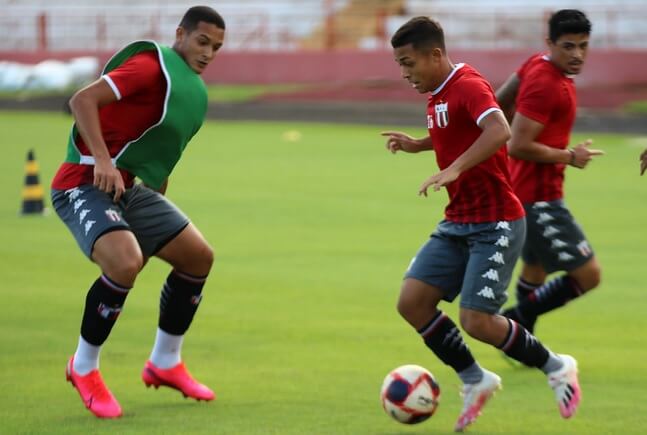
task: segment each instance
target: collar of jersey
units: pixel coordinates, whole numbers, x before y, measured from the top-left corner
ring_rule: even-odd
[[[432,96],[438,94],[451,79],[458,70],[462,68],[465,64],[463,63],[458,63],[460,64],[456,64],[450,73],[441,85],[437,87],[434,91],[431,92]]]
[[[564,75],[566,77],[570,79],[573,79],[577,76],[574,74],[568,74],[561,71],[559,72]],[[547,55],[543,55],[542,58],[543,59],[547,61],[551,61],[550,57]]]

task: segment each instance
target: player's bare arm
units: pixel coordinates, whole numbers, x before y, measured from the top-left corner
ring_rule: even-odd
[[[590,149],[589,146],[593,143],[590,139],[577,145],[570,149],[559,149],[551,147],[535,141],[536,137],[540,134],[544,127],[544,125],[525,116],[517,112],[512,124],[512,137],[508,144],[508,151],[509,155],[517,159],[533,161],[543,163],[557,163],[568,164],[580,168],[584,168],[593,157],[604,154],[601,150]]]
[[[114,201],[118,202],[125,189],[123,179],[120,173],[112,163],[108,149],[102,136],[99,115],[99,108],[110,103],[117,101],[117,97],[108,83],[101,78],[86,87],[78,91],[71,99],[69,104],[78,129],[95,160],[94,173],[94,185],[103,191],[110,193],[114,192]]]
[[[520,83],[519,77],[514,73],[496,90],[496,97],[497,101],[504,113],[507,120],[511,123],[513,118],[515,109],[515,102]]]
[[[431,187],[436,191],[456,180],[460,174],[487,159],[497,152],[501,146],[503,146],[510,137],[510,128],[503,114],[499,111],[495,111],[484,117],[480,122],[479,126],[483,131],[474,143],[449,166],[443,170],[426,180],[421,186],[419,190],[419,195],[427,196],[427,189]]]
[[[416,139],[402,132],[386,131],[380,134],[387,137],[386,147],[390,152],[394,154],[398,151],[402,151],[410,153],[417,153],[422,151],[433,150],[433,146],[431,138],[428,136],[420,139]]]
[[[640,168],[640,175],[642,176],[645,172],[647,169],[647,149],[641,153],[640,158],[641,163]]]

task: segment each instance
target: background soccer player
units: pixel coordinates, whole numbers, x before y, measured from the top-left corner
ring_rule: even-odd
[[[533,331],[537,316],[552,310],[598,286],[601,273],[600,266],[586,237],[566,206],[563,199],[564,172],[567,165],[582,169],[601,151],[589,149],[590,139],[569,149],[570,135],[576,115],[576,96],[573,76],[580,73],[587,56],[591,24],[585,15],[577,10],[561,10],[552,15],[549,21],[548,53],[534,55],[497,91],[497,98],[506,112],[511,113],[516,110],[512,124],[512,136],[508,144],[512,184],[526,211],[527,235],[522,253],[523,265],[517,285],[517,305],[505,311],[505,315],[523,324],[528,330]],[[563,270],[564,274],[546,283],[547,274]]]
[[[69,103],[75,120],[68,147],[67,157],[52,182],[52,200],[57,213],[71,231],[82,250],[101,270],[101,276],[91,285],[86,298],[78,346],[66,369],[67,378],[77,389],[85,406],[98,417],[109,418],[122,415],[121,407],[104,383],[99,372],[99,352],[122,310],[125,300],[137,277],[149,257],[156,256],[170,264],[173,268],[162,288],[158,329],[150,360],[146,362],[142,375],[145,385],[166,385],[198,400],[213,400],[214,392],[194,380],[184,366],[180,353],[184,335],[191,323],[202,297],[202,290],[213,263],[213,251],[199,231],[179,209],[163,196],[169,176],[188,142],[202,125],[207,105],[206,89],[199,75],[214,58],[223,41],[225,24],[221,16],[211,8],[200,6],[189,9],[180,22],[173,47],[160,46],[150,41],[134,42],[113,56],[107,64],[101,78],[75,94]],[[134,184],[135,176],[142,180],[144,184]]]
[[[446,186],[450,200],[443,220],[413,259],[403,281],[397,308],[400,314],[414,327],[437,357],[456,371],[463,383],[464,405],[454,429],[461,431],[478,417],[484,404],[502,383],[497,375],[480,367],[469,350],[454,322],[437,307],[441,300],[453,301],[460,293],[460,322],[465,331],[474,338],[502,349],[509,356],[529,366],[538,368],[548,375],[550,385],[554,389],[562,416],[568,418],[575,412],[580,400],[576,361],[570,356],[553,354],[517,322],[497,314],[506,298],[506,289],[522,246],[525,234],[524,210],[510,187],[504,144],[510,137],[509,125],[496,102],[492,88],[475,69],[465,64],[453,64],[446,54],[443,31],[438,23],[425,17],[417,17],[404,24],[392,38],[391,43],[403,77],[420,93],[430,93],[427,114],[428,137],[416,139],[400,132],[384,132],[388,137],[386,145],[391,152],[403,151],[411,153],[434,149],[440,171],[426,180],[418,191],[425,196],[430,187],[436,190]]]

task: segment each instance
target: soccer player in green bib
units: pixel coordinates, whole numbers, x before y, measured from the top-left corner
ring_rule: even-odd
[[[123,48],[108,61],[99,79],[76,93],[69,102],[75,121],[68,142],[67,156],[52,182],[52,201],[57,213],[72,233],[85,255],[100,267],[100,276],[91,284],[86,297],[78,346],[66,367],[66,377],[78,391],[85,406],[99,418],[115,418],[122,415],[121,407],[102,379],[99,370],[99,353],[119,315],[137,276],[151,256],[156,256],[173,267],[161,289],[159,321],[153,350],[141,374],[146,386],[167,386],[178,390],[186,397],[208,401],[216,397],[209,388],[197,382],[186,369],[181,357],[183,339],[202,298],[202,290],[213,263],[213,251],[200,232],[180,210],[164,196],[169,176],[186,146],[202,125],[207,107],[206,88],[200,76],[222,45],[225,31],[224,19],[214,10],[203,5],[189,8],[180,22],[173,47],[162,46],[153,41],[136,41]]]

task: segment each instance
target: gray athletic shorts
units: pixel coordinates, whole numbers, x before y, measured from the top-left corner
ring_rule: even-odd
[[[527,229],[526,241],[522,251],[522,258],[525,263],[531,265],[541,265],[548,274],[557,271],[571,271],[581,266],[595,255],[581,228],[574,219],[562,200],[546,202],[539,202],[523,205],[526,211]]]
[[[164,196],[140,184],[126,190],[118,203],[113,203],[112,196],[92,185],[82,185],[73,189],[63,190],[51,189],[52,203],[57,213],[72,233],[80,247],[87,257],[91,258],[93,247],[100,236],[114,230],[129,230],[134,234],[145,257],[152,256],[184,229],[191,222],[179,209]]]
[[[452,302],[460,292],[461,296],[460,307],[496,314],[507,299],[507,289],[516,262],[520,254],[525,236],[525,218],[512,221],[504,221],[491,223],[465,224],[450,222],[445,220],[441,221],[429,240],[425,243],[410,263],[404,278],[414,278],[440,289],[444,294],[444,299]]]

